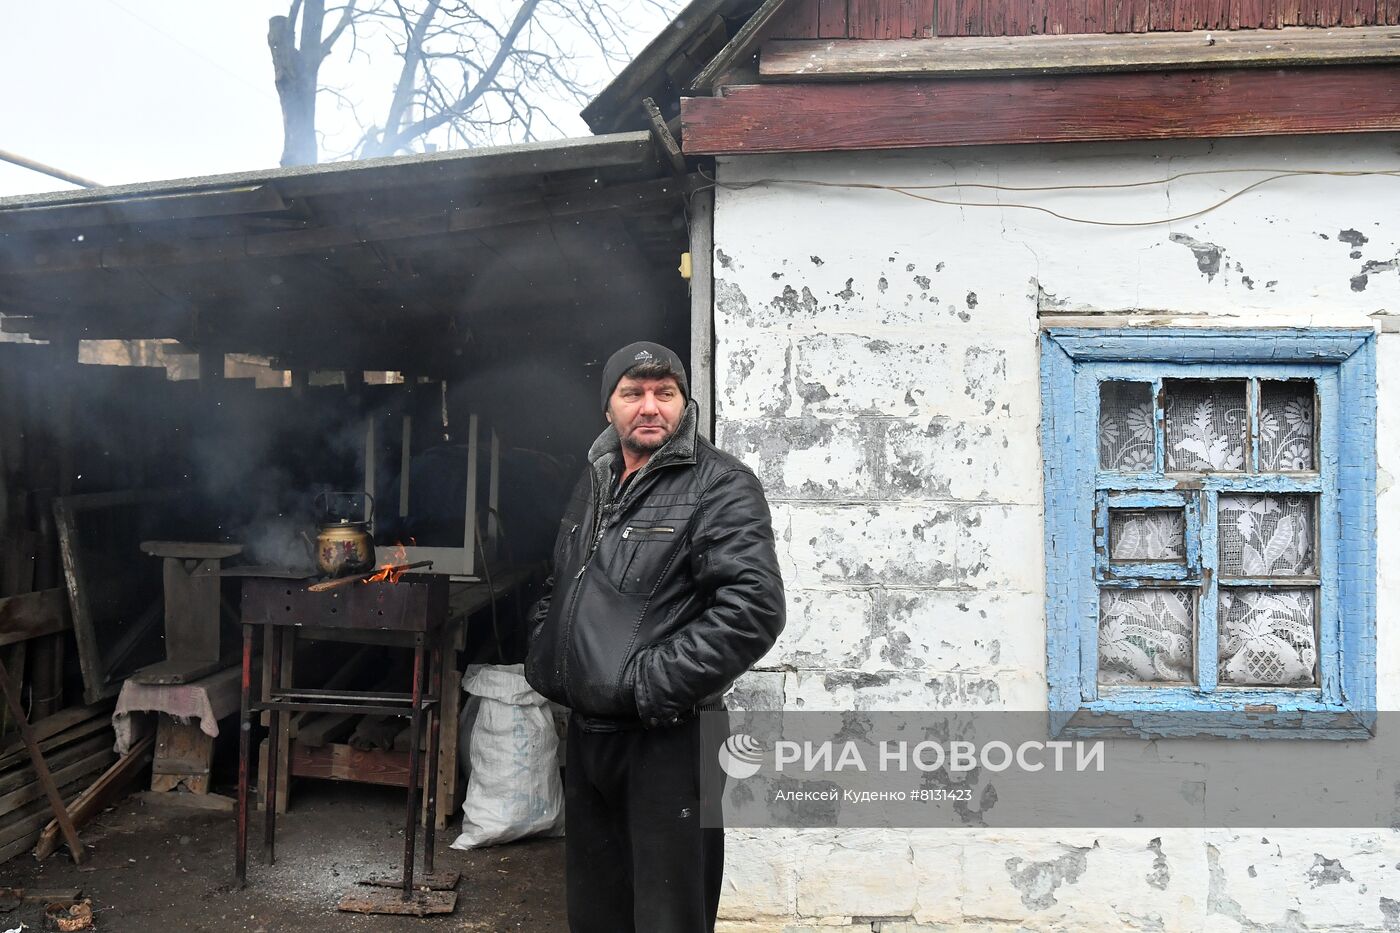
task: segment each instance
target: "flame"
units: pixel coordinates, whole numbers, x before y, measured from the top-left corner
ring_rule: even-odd
[[[368,583],[382,582],[397,583],[405,571],[394,569],[408,563],[406,549],[401,543],[395,545],[392,558],[389,562],[380,565],[378,571],[363,582]],[[410,539],[411,544],[414,539]]]

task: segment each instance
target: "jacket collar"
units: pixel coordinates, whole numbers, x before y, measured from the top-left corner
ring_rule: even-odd
[[[639,481],[658,468],[695,462],[698,431],[698,404],[693,400],[689,400],[676,430],[663,446],[654,452],[633,478],[629,490],[639,489]],[[598,488],[604,491],[601,501],[606,502],[612,499],[613,466],[622,453],[620,440],[611,423],[598,437],[590,447],[588,458],[598,483]]]

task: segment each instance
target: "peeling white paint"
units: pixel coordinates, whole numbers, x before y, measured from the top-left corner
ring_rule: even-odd
[[[1204,216],[1155,227],[1076,226],[1027,209],[940,206],[881,191],[763,185],[717,192],[716,243],[726,254],[716,282],[716,405],[718,438],[753,467],[769,490],[790,603],[790,628],[740,692],[797,709],[1046,709],[1038,328],[1048,322],[1078,326],[1374,326],[1376,313],[1400,311],[1399,178],[1308,176],[1272,182]],[[732,933],[797,933],[838,928],[897,933],[944,931],[1145,931],[1400,930],[1400,834],[1392,831],[1082,830],[1017,831],[732,831],[720,930]],[[966,183],[1027,187],[1125,184],[1214,169],[1397,169],[1400,135],[1365,135],[728,158],[718,165],[723,183],[775,177],[895,185]],[[1239,173],[1186,176],[1163,186],[1049,191],[943,190],[938,197],[1029,204],[1114,223],[1186,214],[1221,200],[1263,174]],[[1400,496],[1384,481],[1379,496],[1379,706],[1400,709],[1400,564]],[[1379,466],[1382,478],[1400,475],[1400,333],[1379,338]],[[1182,771],[1184,784],[1209,791],[1186,741],[1153,743],[1152,754]]]

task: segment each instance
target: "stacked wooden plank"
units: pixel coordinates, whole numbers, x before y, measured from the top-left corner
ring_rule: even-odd
[[[116,758],[114,747],[115,739],[111,724],[112,702],[105,701],[93,705],[69,708],[34,722],[33,729],[51,773],[65,801],[72,801],[97,780]],[[32,849],[53,815],[27,752],[17,734],[0,739],[0,863]]]

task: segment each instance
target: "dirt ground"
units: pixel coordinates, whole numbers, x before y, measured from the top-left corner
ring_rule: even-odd
[[[458,852],[447,847],[457,834],[458,818],[438,837],[436,866],[462,872],[456,913],[427,919],[342,913],[335,908],[339,898],[361,878],[401,870],[404,792],[391,788],[304,781],[297,785],[290,812],[278,822],[276,866],[262,865],[260,819],[251,829],[248,887],[240,892],[233,885],[234,816],[145,803],[131,796],[84,828],[81,834],[91,850],[90,864],[77,869],[62,850],[41,866],[25,855],[0,866],[0,885],[36,889],[81,888],[92,900],[96,929],[105,933],[181,933],[189,931],[260,933],[354,931],[397,933],[401,931],[510,931],[514,933],[560,933],[565,930],[562,839],[533,840],[470,852]],[[27,930],[44,931],[43,905],[23,905],[0,916],[0,932],[25,924]]]

